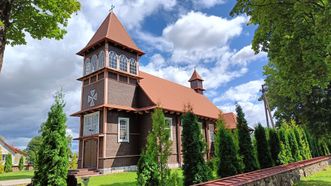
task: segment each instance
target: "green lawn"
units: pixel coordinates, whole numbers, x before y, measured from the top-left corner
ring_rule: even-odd
[[[302,178],[302,180],[295,186],[330,186],[331,184],[331,166],[328,167],[328,168],[322,171],[312,175],[308,177]]]
[[[13,172],[0,174],[0,181],[8,180],[21,179],[32,178],[33,176],[33,171],[20,171],[18,172]]]
[[[115,173],[107,175],[91,177],[89,181],[88,186],[135,186],[136,184],[136,179],[137,175],[136,172],[125,172],[123,173]],[[175,169],[171,172],[177,171],[178,175],[181,179],[183,178],[182,171],[179,169]],[[81,183],[80,180],[79,183]]]

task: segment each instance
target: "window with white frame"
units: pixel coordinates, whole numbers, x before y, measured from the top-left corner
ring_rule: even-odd
[[[83,132],[83,136],[87,136],[100,133],[99,132],[99,112],[100,111],[85,115],[84,116],[84,121]]]
[[[100,69],[104,67],[104,52],[102,49],[99,53],[98,58],[98,69]]]
[[[124,55],[120,55],[120,69],[121,71],[125,71],[126,73],[127,69],[127,57]]]
[[[118,142],[129,142],[129,118],[127,118],[119,117],[118,120]]]
[[[214,142],[214,125],[209,125],[209,131],[210,141],[213,142]]]
[[[93,55],[91,59],[91,72],[93,72],[97,70],[97,55]]]
[[[167,118],[166,116],[165,121],[168,126],[169,127],[165,128],[169,130],[170,136],[169,135],[170,140],[173,140],[172,123],[172,118],[168,117]]]
[[[85,61],[85,70],[84,75],[86,75],[90,73],[91,71],[91,63],[89,58],[88,57]]]
[[[137,67],[136,62],[132,57],[130,60],[130,73],[133,74],[137,74]]]
[[[114,51],[110,51],[109,56],[109,64],[110,62],[109,66],[112,68],[117,69],[117,55]]]

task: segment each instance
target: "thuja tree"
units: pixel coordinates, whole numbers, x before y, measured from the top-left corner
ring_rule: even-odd
[[[1,175],[4,171],[4,167],[2,157],[2,150],[0,147],[0,173]]]
[[[294,124],[294,123],[293,119],[290,123],[289,127],[287,129],[289,143],[292,155],[294,161],[298,161],[302,160],[302,158],[300,154],[300,151],[296,136],[295,135],[293,128]]]
[[[261,124],[257,124],[259,125],[255,128],[255,135],[257,147],[257,154],[259,162],[261,168],[267,168],[273,166],[271,156],[269,147],[266,135],[266,133],[264,128]]]
[[[168,123],[166,123],[165,118],[163,112],[160,108],[156,108],[152,115],[152,128],[149,134],[148,134],[146,147],[142,153],[140,160],[139,158],[137,177],[138,185],[167,185],[170,181],[170,170],[167,165],[168,159],[171,153],[171,146],[172,142],[170,140],[170,129]]]
[[[10,154],[9,153],[6,157],[5,161],[4,170],[6,172],[12,172],[12,155]]]
[[[18,167],[21,172],[24,168],[24,157],[20,157],[19,162],[19,163]]]
[[[55,96],[55,102],[51,107],[48,113],[48,119],[43,124],[41,130],[41,148],[38,149],[37,156],[37,160],[35,163],[37,164],[37,168],[34,173],[33,181],[33,185],[40,186],[48,185],[59,186],[63,186],[67,185],[66,181],[68,170],[69,163],[68,148],[68,143],[66,135],[66,115],[64,112],[64,106],[65,106],[63,93],[59,92]]]
[[[254,155],[254,151],[250,134],[250,131],[242,109],[240,105],[236,105],[237,120],[237,124],[239,145],[240,153],[242,157],[244,165],[244,172],[247,172],[252,171],[258,169],[258,165],[256,157]]]
[[[294,161],[292,156],[291,149],[289,142],[288,131],[288,125],[284,122],[283,122],[279,130],[280,146],[280,152],[278,156],[278,158],[281,164],[286,164]]]
[[[298,143],[300,156],[301,156],[303,160],[310,159],[311,157],[311,155],[309,145],[306,137],[304,132],[303,132],[302,128],[296,125],[293,128],[296,138]]]
[[[269,134],[269,141],[268,139],[270,149],[271,157],[273,161],[274,165],[280,165],[281,163],[278,158],[278,156],[281,150],[279,137],[277,131],[274,129],[270,129],[268,130]]]
[[[206,152],[206,145],[204,141],[203,142],[203,137],[201,133],[201,128],[198,122],[197,117],[193,114],[192,109],[188,108],[188,109],[182,118],[182,128],[183,126],[182,135],[182,142],[183,150],[182,148],[183,158],[183,163],[184,163],[182,167],[184,176],[184,185],[190,185],[206,181],[211,178],[211,171],[204,160],[204,156]]]
[[[240,156],[239,155],[238,148],[236,147],[234,139],[233,134],[230,130],[226,129],[224,125],[224,121],[220,118],[216,123],[216,134],[215,145],[216,155],[218,159],[217,164],[218,162],[218,168],[217,172],[218,176],[223,177],[231,176],[236,174],[241,173],[243,168]]]

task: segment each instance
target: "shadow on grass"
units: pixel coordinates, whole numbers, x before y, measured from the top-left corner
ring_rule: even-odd
[[[11,180],[19,179],[23,179],[32,178],[32,176],[28,175],[7,175],[9,176],[0,177],[0,181]]]
[[[311,180],[303,180],[301,181],[297,184],[294,186],[329,186],[331,185],[331,181],[327,181]]]

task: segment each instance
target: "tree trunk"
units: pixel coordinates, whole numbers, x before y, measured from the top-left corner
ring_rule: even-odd
[[[3,63],[4,55],[6,43],[6,31],[7,29],[10,25],[9,18],[10,20],[11,4],[11,0],[3,0],[5,1],[0,0],[2,1],[0,4],[0,20],[2,23],[2,25],[0,25],[0,74],[2,69]]]

